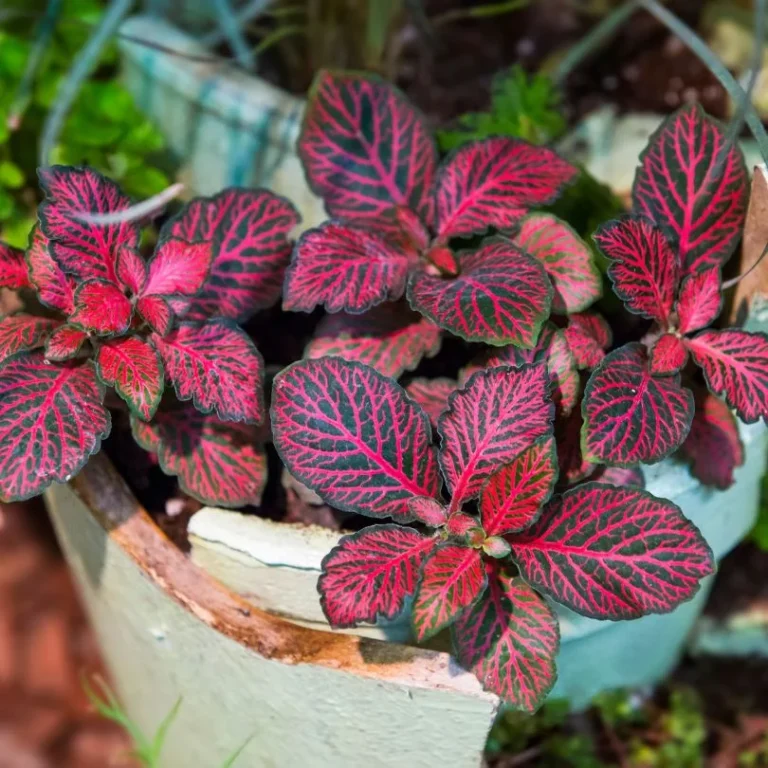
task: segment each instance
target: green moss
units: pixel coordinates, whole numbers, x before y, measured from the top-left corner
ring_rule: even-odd
[[[763,477],[761,487],[761,494],[758,518],[754,527],[750,535],[750,539],[763,551],[768,551],[768,471]]]

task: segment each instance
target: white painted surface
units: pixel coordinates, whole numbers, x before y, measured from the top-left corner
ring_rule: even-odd
[[[498,700],[481,692],[476,679],[454,666],[448,655],[292,628],[284,623],[254,614],[252,641],[276,648],[276,658],[268,658],[216,628],[237,624],[245,635],[249,626],[244,603],[233,601],[224,614],[210,604],[208,594],[228,594],[181,557],[169,548],[152,566],[138,567],[137,558],[151,563],[158,533],[138,519],[138,512],[118,521],[110,536],[68,486],[51,488],[46,499],[59,537],[86,604],[121,697],[129,712],[147,733],[152,733],[180,695],[183,700],[178,719],[171,729],[163,759],[163,768],[215,768],[250,736],[254,736],[235,768],[347,768],[372,767],[425,768],[440,765],[456,768],[476,768]],[[108,504],[123,504],[121,492],[110,487],[99,495]],[[188,594],[174,594],[184,580],[199,585]],[[318,663],[301,663],[302,655],[313,654]],[[182,579],[179,571],[194,569]],[[291,632],[298,636],[293,650]],[[82,474],[91,474],[92,463]]]

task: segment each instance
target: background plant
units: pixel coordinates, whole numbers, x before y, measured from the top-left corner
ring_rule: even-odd
[[[0,77],[3,87],[0,97],[0,237],[16,247],[25,247],[30,229],[34,226],[37,191],[38,141],[48,112],[55,103],[60,86],[89,35],[103,14],[103,4],[94,0],[63,0],[50,4],[46,15],[44,3],[7,3],[3,9],[10,14],[0,30]],[[170,183],[166,171],[157,166],[161,159],[167,167],[162,136],[134,105],[132,98],[116,79],[117,52],[112,44],[101,54],[89,79],[82,85],[49,159],[50,163],[86,164],[108,175],[120,183],[128,194],[144,198],[158,193]],[[43,44],[36,62],[32,60],[39,42]]]
[[[560,109],[561,95],[549,77],[542,73],[528,74],[521,66],[517,65],[496,75],[492,84],[490,107],[486,112],[468,113],[458,118],[452,126],[437,131],[437,138],[440,149],[445,152],[456,148],[471,140],[483,139],[498,135],[517,137],[535,144],[548,144],[562,136],[566,129],[566,121]]]
[[[160,724],[151,739],[146,736],[142,730],[128,715],[113,692],[101,678],[95,678],[94,684],[98,690],[87,682],[83,683],[86,694],[91,704],[100,716],[119,725],[128,735],[135,746],[131,754],[145,768],[162,768],[161,756],[170,730],[176,720],[182,704],[181,698],[177,701]],[[250,739],[223,761],[220,768],[232,768],[250,741]]]

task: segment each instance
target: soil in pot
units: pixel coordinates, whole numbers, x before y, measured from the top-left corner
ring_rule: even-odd
[[[404,14],[402,25],[393,35],[392,47],[399,52],[388,73],[435,125],[443,124],[468,111],[478,111],[487,107],[492,80],[499,71],[518,63],[534,71],[580,39],[601,17],[597,9],[590,11],[589,3],[576,3],[571,0],[536,0],[523,9],[485,18],[466,18],[441,24],[440,19],[480,4],[472,0],[433,0],[423,3],[423,16]],[[639,12],[598,53],[574,72],[567,83],[565,105],[569,119],[575,121],[597,107],[611,103],[623,111],[669,112],[689,100],[698,100],[710,115],[725,117],[728,99],[718,81],[698,59],[647,13]],[[260,74],[275,85],[303,96],[311,82],[311,72],[301,72],[298,77],[286,64],[280,43],[267,48],[260,58]],[[666,5],[694,30],[700,25],[705,4],[694,0],[673,0]],[[275,28],[267,19],[251,37],[256,46]],[[230,58],[233,54],[223,45],[218,52]]]

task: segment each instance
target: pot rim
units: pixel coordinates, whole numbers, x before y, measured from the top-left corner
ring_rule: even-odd
[[[305,103],[305,99],[276,86],[254,73],[240,71],[226,63],[190,60],[181,65],[177,57],[163,49],[169,48],[199,57],[211,54],[193,36],[166,21],[149,16],[136,15],[123,22],[120,30],[125,38],[118,43],[123,55],[131,60],[146,76],[160,82],[186,99],[220,116],[224,121],[240,129],[259,124],[267,133],[270,143],[293,152],[298,138]],[[144,48],[139,41],[146,41],[155,45],[157,49]],[[255,82],[261,91],[257,96],[253,88]],[[265,125],[265,114],[269,119]]]
[[[125,481],[107,457],[102,453],[91,459],[79,475],[70,481],[69,485],[105,533],[135,564],[147,579],[204,624],[263,657],[285,664],[313,664],[360,676],[401,684],[416,688],[450,691],[462,696],[487,699],[497,706],[500,700],[495,695],[484,691],[474,675],[460,667],[451,654],[368,638],[299,626],[255,607],[208,574],[175,546],[154,522],[129,489]]]
[[[189,519],[188,534],[213,543],[218,543],[247,555],[271,567],[281,567],[312,571],[319,569],[322,560],[343,536],[354,532],[347,529],[334,530],[309,523],[296,522],[286,523],[244,514],[241,510],[221,508],[213,504],[206,504]],[[661,498],[666,498],[673,502],[694,488],[705,488],[691,473],[687,464],[668,459],[656,465],[642,467],[647,477],[645,490]],[[748,426],[740,421],[739,428],[745,451],[763,435],[765,428],[761,421]],[[280,532],[289,534],[289,541],[275,541]],[[254,529],[258,529],[259,537],[254,537]],[[222,529],[222,519],[226,519],[226,525]],[[721,493],[713,488],[712,493]],[[718,557],[725,553],[717,552]]]

